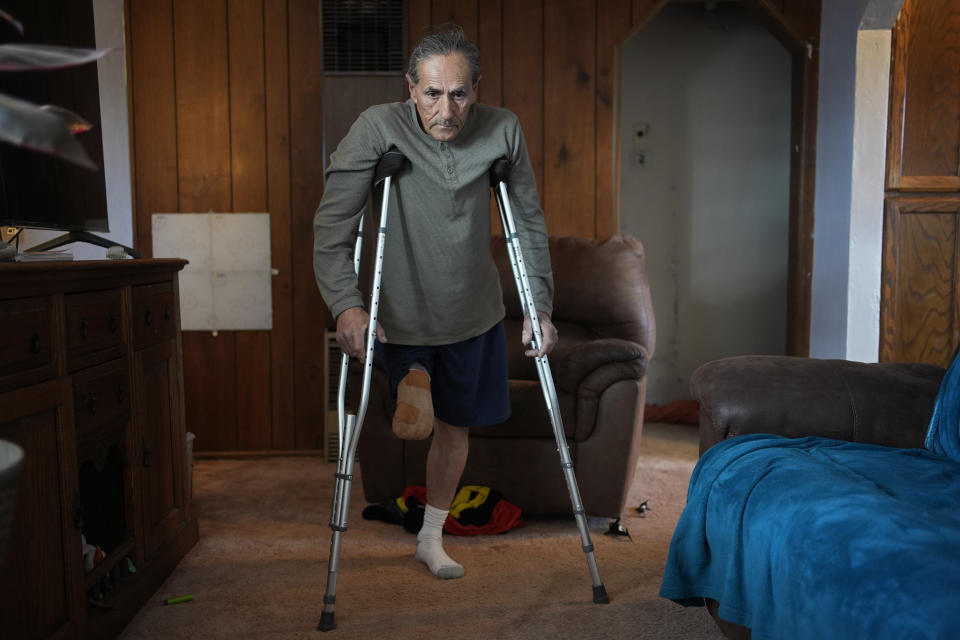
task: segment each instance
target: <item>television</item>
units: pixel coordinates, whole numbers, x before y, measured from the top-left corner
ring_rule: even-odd
[[[92,233],[109,231],[100,109],[100,97],[97,64],[90,63],[62,69],[19,72],[0,72],[0,92],[40,105],[48,104],[62,107],[79,115],[92,125],[91,129],[76,136],[97,169],[89,169],[48,154],[0,143],[0,225],[64,231],[68,233],[33,248],[39,250],[79,241],[108,247],[117,244]],[[23,26],[22,35],[11,25],[0,20],[0,42],[95,48],[95,36],[92,0],[4,0],[3,9]]]

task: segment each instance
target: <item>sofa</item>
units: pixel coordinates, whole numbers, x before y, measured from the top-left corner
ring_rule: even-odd
[[[700,458],[689,483],[687,504],[674,532],[660,594],[683,605],[705,605],[728,638],[952,638],[960,625],[960,364],[954,363],[946,374],[942,367],[913,363],[871,363],[770,356],[746,356],[720,360],[702,365],[691,378],[691,389],[700,406]]]
[[[555,289],[552,319],[560,337],[549,359],[557,392],[559,408],[584,507],[588,516],[619,517],[633,476],[641,439],[647,365],[654,351],[655,328],[641,242],[629,236],[615,236],[603,241],[572,237],[550,237],[549,242]],[[491,238],[491,251],[500,273],[506,311],[505,325],[512,416],[506,423],[471,430],[469,455],[461,484],[490,486],[527,514],[570,515],[572,507],[534,362],[522,353],[520,335],[523,319],[502,236]],[[373,504],[401,497],[406,487],[425,484],[425,459],[430,441],[400,441],[390,429],[395,400],[390,394],[386,374],[378,362],[374,365],[368,409],[358,443],[358,457],[365,500]]]

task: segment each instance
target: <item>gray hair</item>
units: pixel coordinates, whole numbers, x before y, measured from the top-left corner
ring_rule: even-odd
[[[481,71],[480,51],[466,37],[461,27],[454,25],[443,25],[438,31],[423,38],[417,45],[410,56],[408,67],[408,74],[415,85],[419,82],[418,72],[419,63],[436,55],[444,56],[458,53],[464,56],[471,68],[472,84],[476,85],[480,78]]]

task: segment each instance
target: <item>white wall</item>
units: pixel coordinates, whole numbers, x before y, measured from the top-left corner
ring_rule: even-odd
[[[656,350],[648,375],[648,402],[660,404],[689,396],[689,376],[700,363],[716,358],[745,353],[784,354],[786,329],[791,63],[788,53],[752,14],[735,5],[718,3],[712,12],[699,5],[668,5],[622,49],[620,231],[635,235],[644,243],[658,336]],[[645,166],[637,167],[634,123],[649,123],[649,132],[644,144]]]
[[[811,309],[810,352],[811,357],[843,358],[846,352],[850,223],[851,186],[853,153],[854,93],[856,77],[856,34],[867,0],[848,0],[844,2],[822,2],[817,137],[814,209],[814,250]]]
[[[812,284],[810,351],[811,357],[842,358],[870,362],[878,360],[885,152],[887,125],[891,28],[904,0],[852,0],[845,2],[823,2],[821,24],[814,242],[814,258]]]
[[[109,232],[96,234],[126,246],[133,246],[132,218],[132,197],[130,171],[130,150],[127,103],[127,83],[124,38],[124,0],[93,0],[96,47],[115,49],[98,61],[98,74],[101,102],[101,133],[103,141]],[[104,259],[105,248],[82,243],[74,243],[64,247],[73,253],[75,259]],[[62,232],[26,229],[20,239],[20,248],[26,249],[46,240],[59,236]]]
[[[851,178],[850,236],[848,278],[847,314],[844,358],[865,362],[878,361],[880,333],[879,329],[882,268],[883,216],[885,181],[885,161],[891,44],[891,30],[876,29],[858,31],[853,144],[853,162]]]

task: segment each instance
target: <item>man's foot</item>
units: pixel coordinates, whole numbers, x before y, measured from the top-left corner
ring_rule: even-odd
[[[448,511],[439,509],[428,503],[425,507],[423,524],[417,536],[418,543],[415,558],[424,563],[435,576],[440,579],[453,579],[462,577],[464,573],[464,568],[449,557],[444,551],[442,545],[442,538],[443,526],[448,516]]]
[[[428,438],[433,430],[434,416],[429,374],[424,371],[417,369],[411,369],[398,385],[397,392],[397,405],[392,423],[392,429],[399,438],[409,440],[422,440]]]
[[[424,563],[435,576],[440,579],[454,579],[462,577],[465,573],[463,566],[452,560],[445,552],[442,547],[441,540],[436,538],[429,538],[421,539],[419,535],[415,558]]]

